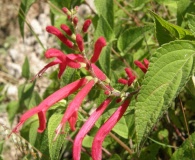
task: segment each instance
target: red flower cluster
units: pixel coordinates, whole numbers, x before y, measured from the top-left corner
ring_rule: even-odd
[[[74,160],[79,160],[82,146],[82,141],[86,135],[94,125],[98,119],[111,102],[113,98],[108,95],[115,90],[108,84],[109,80],[105,74],[94,64],[97,62],[99,57],[102,50],[106,45],[106,41],[104,37],[99,37],[94,45],[94,52],[90,60],[86,58],[85,51],[84,42],[82,34],[85,34],[91,24],[91,20],[86,20],[80,32],[75,35],[73,31],[71,31],[69,27],[64,24],[61,25],[61,29],[67,34],[65,35],[57,28],[53,26],[49,26],[45,29],[50,33],[53,34],[58,38],[68,47],[74,50],[76,53],[66,54],[61,51],[57,49],[53,48],[48,49],[45,53],[45,58],[56,58],[46,65],[36,76],[41,76],[49,67],[59,64],[59,69],[58,78],[60,78],[64,72],[67,66],[76,69],[85,68],[88,72],[90,76],[87,76],[75,81],[60,89],[55,92],[42,101],[39,105],[31,109],[22,115],[19,122],[12,132],[17,132],[19,127],[28,119],[37,113],[39,120],[39,125],[38,132],[43,132],[46,128],[46,111],[53,105],[59,101],[67,97],[73,93],[79,90],[79,91],[74,98],[68,105],[63,117],[59,125],[56,130],[56,139],[59,134],[63,131],[65,123],[68,122],[70,126],[71,130],[75,131],[75,125],[77,121],[78,115],[78,110],[82,102],[92,88],[96,84],[98,85],[107,92],[108,96],[102,103],[91,115],[81,128],[75,138],[73,145],[73,156]],[[126,110],[130,102],[130,98],[125,96],[124,100],[119,107],[113,114],[102,126],[97,133],[94,139],[92,147],[92,158],[95,160],[101,159],[101,149],[102,143],[104,139],[120,119]],[[130,69],[126,68],[125,70],[128,77],[127,79],[119,79],[120,83],[130,86],[134,81],[136,77],[135,77]],[[62,8],[63,12],[67,15],[68,19],[73,22],[75,28],[78,22],[78,18],[73,16],[67,8]],[[144,65],[136,61],[135,63],[145,72],[146,72],[148,65],[148,61],[144,60]],[[71,38],[75,36],[75,39]]]

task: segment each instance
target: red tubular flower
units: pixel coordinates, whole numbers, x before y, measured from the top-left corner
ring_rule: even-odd
[[[105,74],[94,64],[92,62],[91,66],[93,70],[93,71],[98,79],[103,80],[101,81],[105,81],[107,78]]]
[[[84,33],[87,32],[88,29],[91,24],[92,20],[91,22],[91,19],[88,19],[84,22],[82,30]]]
[[[86,62],[85,61],[84,57],[80,54],[68,54],[68,56],[67,54],[68,58],[74,61],[82,62]]]
[[[130,102],[129,98],[128,100],[127,98],[124,102],[112,115],[101,127],[98,131],[94,138],[92,146],[92,159],[95,160],[101,160],[102,158],[102,144],[105,138],[112,129],[120,119],[122,117],[126,110]]]
[[[76,42],[81,53],[82,51],[83,53],[84,47],[84,43],[83,38],[80,34],[76,34]]]
[[[69,121],[70,125],[70,128],[73,130],[75,130],[75,119],[73,124],[72,122],[71,124],[72,120],[71,117],[74,116],[75,116],[75,112],[77,112],[79,108],[79,107],[86,96],[92,88],[96,82],[97,81],[93,79],[89,81],[78,93],[73,100],[73,101],[70,102],[63,117],[59,126],[57,127],[56,132],[56,137],[54,139],[56,138],[61,131],[61,130],[66,122],[67,121]]]
[[[16,127],[11,131],[13,132],[17,132],[19,127],[28,119],[34,115],[38,113],[39,121],[39,125],[38,132],[43,132],[45,128],[46,124],[46,119],[45,112],[53,105],[57,102],[65,98],[74,92],[87,83],[88,80],[85,78],[83,78],[71,83],[64,87],[58,90],[49,96],[45,99],[37,106],[24,113],[21,117],[19,122]]]
[[[66,66],[68,66],[72,68],[80,68],[82,67],[80,62],[83,62],[84,61],[84,57],[83,59],[82,55],[74,54],[69,54],[67,55],[65,54],[61,51],[57,49],[53,48],[49,49],[45,52],[45,57],[47,58],[51,58],[55,57],[57,58],[48,64],[41,70],[39,72],[35,77],[39,76],[40,77],[48,68],[57,64],[59,64],[59,69],[58,78],[61,78],[61,76],[66,68]]]
[[[97,41],[95,43],[94,49],[94,53],[90,61],[92,62],[90,63],[95,63],[98,59],[103,47],[106,46],[106,41],[104,37],[99,37]]]
[[[80,129],[76,137],[75,138],[73,145],[73,159],[76,160],[80,160],[80,155],[82,146],[82,142],[87,133],[89,132],[94,125],[95,123],[102,114],[107,107],[111,101],[112,100],[111,98],[107,98],[91,115],[88,119]]]
[[[47,32],[48,32],[55,35],[56,36],[67,46],[70,48],[73,48],[74,45],[73,42],[72,42],[63,35],[59,29],[53,26],[47,26],[46,28]]]
[[[72,34],[72,32],[68,26],[64,24],[63,24],[60,26],[63,31],[68,35],[71,36]]]

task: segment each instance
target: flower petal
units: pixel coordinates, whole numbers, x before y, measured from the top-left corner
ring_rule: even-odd
[[[38,112],[39,121],[39,125],[38,132],[41,133],[45,130],[46,126],[46,117],[45,113],[46,115],[45,111],[42,111]]]
[[[94,125],[95,123],[102,114],[107,107],[111,101],[112,100],[110,97],[108,98],[95,110],[84,124],[79,130],[79,131],[76,137],[75,138],[73,145],[73,159],[76,160],[80,160],[80,154],[82,146],[82,142],[87,133],[89,132]]]
[[[93,63],[92,62],[91,66],[93,70],[93,72],[94,72],[96,77],[101,80],[104,81],[107,79],[106,75]]]
[[[67,65],[66,64],[65,62],[59,64],[59,69],[58,78],[60,79],[62,75],[65,70]]]
[[[16,133],[14,132],[18,132],[19,127],[29,118],[31,117],[40,111],[41,111],[41,109],[37,107],[35,107],[26,112],[20,117],[20,121],[19,122],[16,126],[12,131],[12,132]]]
[[[128,100],[127,98],[124,102],[112,115],[101,127],[98,131],[94,138],[92,146],[92,159],[95,160],[101,160],[102,158],[102,144],[105,138],[112,129],[120,119],[122,117],[126,110],[130,102],[129,98]]]
[[[39,71],[32,79],[32,81],[37,77],[41,77],[44,72],[50,67],[60,63],[62,62],[58,59],[55,59],[55,60],[49,63],[45,66],[44,67],[44,68]]]
[[[56,57],[62,61],[63,62],[66,58],[66,56],[62,51],[55,48],[52,48],[48,49],[45,53],[45,57],[47,58],[51,58]]]
[[[67,57],[72,60],[80,62],[85,62],[85,61],[84,57],[80,54],[67,54]]]
[[[68,121],[70,125],[71,130],[74,131],[76,129],[75,126],[76,123],[78,118],[78,114],[76,110],[72,115],[68,120]]]

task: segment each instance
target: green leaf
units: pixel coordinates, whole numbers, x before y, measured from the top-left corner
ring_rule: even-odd
[[[59,159],[60,151],[65,140],[65,139],[64,135],[58,135],[57,139],[54,142],[54,138],[56,135],[55,131],[57,127],[60,123],[61,119],[63,115],[64,114],[57,113],[55,114],[53,114],[50,118],[48,124],[48,133],[49,147],[49,151],[51,159],[52,160],[57,160]]]
[[[128,129],[126,121],[124,117],[122,117],[117,124],[116,124],[112,130],[113,131],[119,135],[120,136],[126,139],[128,139]]]
[[[185,15],[187,11],[188,6],[189,8],[190,2],[192,0],[179,0],[177,3],[177,24],[180,25],[181,25]]]
[[[42,100],[37,91],[34,91],[31,96],[29,100],[26,105],[27,105],[28,109],[32,108],[38,105],[41,101]]]
[[[14,119],[19,109],[19,105],[18,101],[13,101],[9,103],[7,107],[8,118],[10,123],[11,123],[12,126],[12,124]]]
[[[4,141],[0,141],[0,155],[2,155],[3,148],[4,144]],[[0,156],[0,158],[1,158],[1,157]]]
[[[29,62],[27,57],[26,57],[22,67],[22,76],[27,79],[29,79],[30,75],[30,67]]]
[[[83,141],[82,144],[83,146],[87,148],[91,148],[93,142],[93,138],[95,137],[87,136],[89,135],[85,136]]]
[[[107,21],[103,16],[100,16],[98,22],[96,30],[94,34],[94,38],[96,41],[98,37],[99,38],[101,36],[105,37],[107,41],[108,42],[112,41],[114,39],[114,35],[113,31],[111,27]]]
[[[111,65],[110,60],[110,54],[112,45],[111,43],[109,44],[105,47],[103,49],[100,55],[98,62],[102,70],[107,76],[108,78],[110,75],[110,69]]]
[[[21,105],[20,107],[24,105],[25,107],[30,108],[29,105],[31,101],[31,99],[34,97],[32,97],[35,85],[35,81],[32,83],[20,85],[18,89],[19,105]]]
[[[32,4],[35,3],[36,0],[21,0],[20,9],[19,7],[19,11],[18,15],[19,14],[18,18],[20,29],[21,34],[24,39],[24,27],[26,16]]]
[[[113,160],[121,160],[121,158],[118,154],[114,154],[108,159]]]
[[[144,34],[154,28],[152,27],[154,26],[149,25],[151,26],[147,25],[149,26],[137,27],[128,29],[123,32],[120,36],[118,40],[117,46],[119,50],[123,53],[126,53],[132,48],[140,41],[144,38]]]
[[[175,41],[168,44],[164,45],[156,51],[151,60],[148,71],[145,76],[142,86],[135,105],[135,124],[138,147],[143,140],[144,136],[148,136],[147,135],[158,120],[168,108],[170,104],[178,94],[189,79],[192,74],[193,69],[194,65],[195,43],[188,41]]]
[[[183,29],[183,28],[168,22],[163,19],[153,12],[151,10],[150,12],[153,16],[155,18],[156,28],[156,34],[159,44],[161,45],[168,42],[180,39],[190,40],[195,39],[193,36],[193,35],[189,30]]]
[[[145,4],[146,3],[150,1],[148,0],[134,0],[133,2],[133,6],[134,8],[132,9],[136,10],[140,10]]]
[[[97,11],[97,12],[100,17],[101,14],[113,29],[114,26],[114,13],[113,4],[113,0],[95,0],[95,4]]]
[[[69,9],[70,9],[71,5],[70,7],[71,3],[71,0],[64,0],[66,1],[58,0],[49,0],[50,7],[51,11],[55,14],[53,15],[64,13],[60,10],[64,7],[65,7]]]
[[[139,160],[156,160],[157,155],[159,151],[160,146],[156,144],[152,143],[154,144],[150,144],[149,146],[142,148],[141,153],[139,157]]]
[[[190,29],[194,36],[195,36],[195,15],[189,14],[187,14],[188,22],[189,22],[188,25]]]
[[[172,157],[171,156],[171,160],[190,160],[195,159],[195,147],[194,149],[195,143],[195,133],[194,133],[189,137],[187,138],[189,139],[186,139],[179,149],[175,151]]]
[[[30,124],[29,133],[29,140],[30,144],[34,146],[37,138],[37,133],[38,135],[37,130],[38,126],[39,128],[39,122],[37,121],[35,121]]]

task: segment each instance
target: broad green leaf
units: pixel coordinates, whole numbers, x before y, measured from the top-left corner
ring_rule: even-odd
[[[94,39],[96,40],[101,36],[105,37],[107,41],[108,42],[112,41],[114,39],[114,35],[113,30],[107,21],[103,16],[100,16],[98,22],[97,27],[94,34]]]
[[[120,36],[118,40],[118,41],[117,45],[119,50],[123,53],[125,54],[126,53],[132,48],[141,40],[144,38],[144,34],[154,28],[152,27],[154,26],[145,26],[141,27],[131,28],[124,31]]]
[[[194,149],[195,143],[195,133],[191,134],[193,135],[189,135],[191,136],[187,138],[189,139],[186,139],[179,149],[175,151],[172,157],[171,156],[171,160],[190,160],[195,159],[195,147]]]
[[[7,107],[8,118],[11,125],[12,125],[13,121],[15,117],[18,112],[19,108],[20,107],[18,102],[17,101],[13,101],[9,103]]]
[[[141,153],[139,157],[139,160],[156,160],[156,155],[158,154],[160,147],[160,146],[154,143],[152,144],[149,145],[149,146],[142,148]]]
[[[51,160],[57,160],[59,159],[60,151],[65,140],[65,135],[61,134],[63,135],[58,135],[57,139],[54,142],[54,138],[56,135],[55,131],[57,127],[60,123],[61,119],[63,115],[64,114],[57,113],[55,114],[53,114],[50,118],[48,124],[48,133],[49,147],[49,151]]]
[[[189,40],[195,39],[193,36],[193,35],[189,30],[183,29],[183,28],[168,22],[163,19],[153,12],[151,10],[150,12],[153,16],[155,18],[156,28],[156,36],[160,45],[167,43],[171,41],[182,39]]]
[[[43,153],[43,157],[42,160],[49,159],[49,147],[48,132],[48,128],[46,128],[46,129],[43,133],[39,134],[39,132],[37,135],[35,147],[42,153]]]
[[[122,117],[117,124],[116,124],[112,130],[113,131],[119,135],[120,136],[126,139],[128,139],[128,129],[126,121],[124,117]]]
[[[113,4],[113,0],[95,0],[95,4],[99,17],[101,14],[113,29],[114,26],[114,17]]]
[[[94,137],[88,136],[89,135],[85,136],[83,140],[82,145],[87,148],[91,148],[93,140]]]
[[[112,44],[111,43],[109,44],[105,47],[103,49],[100,55],[98,62],[102,70],[107,76],[108,78],[110,75],[110,65],[111,67],[110,61],[110,57]]]
[[[177,3],[177,24],[180,25],[181,25],[185,15],[188,7],[189,7],[190,3],[191,0],[179,0]]]
[[[26,57],[22,67],[22,76],[27,79],[29,79],[30,75],[30,67],[29,62],[27,57]]]
[[[195,15],[189,14],[187,14],[188,21],[189,21],[188,25],[190,29],[194,36],[195,36]]]
[[[24,27],[26,16],[31,6],[36,0],[21,0],[21,2],[18,15],[19,15],[18,18],[20,29],[20,31],[23,38],[24,36]]]
[[[41,98],[38,93],[37,91],[34,91],[31,96],[30,99],[26,105],[27,105],[28,109],[32,108],[36,106],[41,102]]]
[[[38,126],[39,128],[39,123],[36,119],[36,121],[32,122],[29,128],[29,140],[30,144],[34,146],[36,142],[38,132],[37,131]]]
[[[150,62],[149,69],[145,76],[145,78],[143,81],[140,92],[138,96],[137,101],[135,105],[135,122],[136,134],[138,147],[145,137],[150,132],[152,128],[163,114],[168,108],[170,104],[178,94],[189,79],[192,74],[193,69],[194,65],[195,43],[188,41],[175,41],[162,46],[159,48],[153,56]]]
[[[22,105],[20,106],[21,108],[24,104],[24,106],[29,108],[29,106],[33,93],[35,85],[35,81],[32,83],[20,85],[18,89],[19,105]]]

